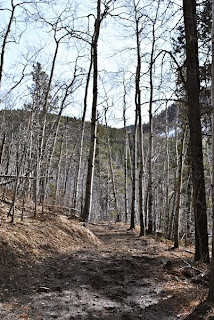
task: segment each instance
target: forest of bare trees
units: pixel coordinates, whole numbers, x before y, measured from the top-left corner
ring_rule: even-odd
[[[181,241],[187,245],[191,242],[195,245],[195,260],[210,263],[209,245],[213,242],[213,185],[214,159],[212,122],[213,114],[213,49],[212,12],[213,0],[185,0],[181,1],[165,0],[146,1],[136,0],[112,0],[82,1],[11,0],[0,2],[1,27],[0,91],[0,202],[10,202],[10,208],[5,218],[7,223],[26,218],[25,204],[30,202],[33,209],[30,216],[36,218],[37,214],[59,207],[87,222],[101,221],[128,222],[131,230],[140,224],[140,235],[159,234],[174,242],[174,248],[178,248]],[[22,201],[22,216],[16,214],[16,203],[18,199]],[[209,299],[214,301],[214,288],[211,280]],[[214,279],[214,263],[211,255],[211,279]]]

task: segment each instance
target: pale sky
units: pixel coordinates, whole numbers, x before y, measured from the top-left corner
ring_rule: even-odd
[[[136,43],[133,26],[129,21],[108,17],[102,22],[98,49],[99,55],[99,113],[102,114],[103,106],[106,107],[105,96],[107,92],[109,109],[108,116],[110,126],[122,127],[123,88],[122,83],[125,76],[129,92],[126,97],[127,105],[127,124],[133,124],[135,107],[134,100],[134,77],[136,66]],[[49,75],[55,48],[54,34],[50,26],[44,22],[26,21],[23,10],[19,10],[16,22],[12,27],[12,32],[17,43],[11,42],[6,46],[5,71],[2,86],[2,93],[12,86],[11,79],[21,72],[24,64],[29,60],[28,65],[25,70],[25,78],[18,90],[13,92],[12,100],[16,99],[16,104],[23,105],[29,99],[27,95],[31,80],[30,74],[33,62],[39,61]],[[79,1],[71,1],[72,4],[76,3],[74,23],[72,9],[64,11],[70,1],[62,0],[55,5],[53,1],[51,6],[44,5],[39,7],[44,18],[52,23],[56,21],[56,17],[60,14],[64,25],[69,25],[85,32],[89,26],[90,34],[93,29],[94,19],[92,14],[96,15],[96,1],[83,0]],[[80,40],[71,39],[61,43],[59,49],[54,73],[53,84],[68,83],[73,73],[74,62],[79,53],[79,66],[87,70],[89,49],[89,45]],[[150,20],[154,18],[156,1],[147,1],[142,13],[149,18],[143,18],[142,25],[141,51],[142,57],[142,111],[146,122],[148,117],[148,111],[149,89],[148,64],[150,60],[152,24]],[[170,97],[174,88],[174,76],[170,69],[170,64],[165,60],[163,66],[159,58],[154,69],[154,99]],[[171,50],[169,46],[170,34],[169,29],[172,25],[167,16],[174,10],[170,7],[164,17],[165,6],[169,1],[161,1],[159,19],[163,19],[165,24],[165,35],[161,34],[163,28],[158,21],[155,32],[158,38],[155,45],[156,55],[164,45],[166,50]],[[82,115],[84,85],[74,93],[70,106],[66,107],[66,114],[78,117]],[[8,21],[8,11],[0,11],[1,18],[0,26],[2,31]],[[10,0],[1,1],[1,8],[10,8]],[[90,119],[91,95],[90,93],[88,104],[88,119]],[[119,14],[126,11],[123,7],[111,13]],[[174,24],[180,19],[178,15],[172,19]],[[63,34],[60,30],[56,35],[57,40]],[[115,7],[124,2],[120,0],[115,2]],[[161,72],[164,77],[169,79],[161,81],[160,76]],[[26,7],[33,12],[30,6]],[[127,19],[127,14],[122,15]],[[154,109],[160,107],[154,105]],[[145,5],[144,0],[141,5]]]

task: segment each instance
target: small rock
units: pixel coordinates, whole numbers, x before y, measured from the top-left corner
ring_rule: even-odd
[[[50,288],[43,286],[42,286],[38,288],[37,291],[39,293],[45,292],[49,292],[50,290]]]

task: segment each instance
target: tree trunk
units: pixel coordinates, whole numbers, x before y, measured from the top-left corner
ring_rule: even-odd
[[[0,170],[1,168],[2,162],[4,149],[6,136],[6,134],[4,131],[2,142],[0,149]]]
[[[3,36],[3,41],[1,49],[0,58],[0,86],[1,88],[3,72],[5,55],[6,46],[9,41],[8,38],[10,34],[11,30],[12,23],[15,19],[14,18],[15,10],[17,6],[17,3],[15,6],[12,0],[11,3],[11,7],[9,21],[4,35]]]
[[[212,253],[210,269],[209,287],[208,300],[212,302],[213,304],[214,300],[214,0],[212,2],[212,59],[211,80],[211,93],[212,113]]]
[[[134,139],[133,158],[133,163],[132,182],[132,193],[131,212],[131,216],[130,225],[130,229],[134,229],[135,228],[136,204],[136,184],[137,170],[137,141],[138,123],[137,110],[136,108],[135,115],[135,120],[134,135]]]
[[[21,149],[22,146],[17,145],[17,163],[16,165],[17,169],[15,186],[14,188],[12,202],[7,216],[12,218],[10,222],[12,223],[14,222],[15,214],[15,205],[17,197],[20,180],[21,167],[22,167],[24,161],[25,153],[25,148],[22,149],[20,153],[22,155],[19,155],[19,148]]]
[[[184,156],[184,152],[185,140],[187,128],[186,129],[186,124],[184,124],[182,132],[180,151],[179,155],[178,164],[177,186],[176,191],[176,205],[175,212],[174,231],[174,248],[179,248],[179,228],[180,210],[180,200],[181,196],[182,180],[183,170]]]
[[[164,203],[165,201],[164,210],[163,208],[164,215],[163,228],[165,232],[166,237],[167,236],[169,229],[169,212],[170,208],[169,203],[169,189],[170,185],[169,174],[169,162],[170,164],[169,157],[169,138],[168,119],[168,107],[166,107],[166,117],[165,121],[166,127],[165,126],[166,137],[166,141],[165,146],[166,144],[166,149],[165,166],[164,164],[165,169],[164,171],[166,179],[165,186],[165,192]]]
[[[88,161],[88,168],[86,185],[85,202],[83,211],[81,217],[86,221],[87,221],[91,212],[92,202],[93,181],[94,173],[94,167],[96,147],[97,131],[97,109],[98,87],[98,56],[97,49],[100,30],[101,18],[101,0],[97,0],[97,15],[95,23],[95,28],[91,46],[92,46],[93,78],[93,94],[92,107],[91,130],[91,138],[89,154]]]
[[[125,142],[125,150],[124,155],[125,159],[124,170],[124,201],[125,221],[127,224],[128,218],[128,140],[129,142],[128,135],[128,131],[126,125],[126,91],[125,80],[123,83],[124,88],[124,92],[123,101],[124,102],[123,107],[123,120],[124,124]]]
[[[190,171],[190,166],[188,166],[188,170],[187,174],[188,180],[187,178],[186,195],[187,195],[186,200],[186,217],[185,238],[185,245],[188,246],[188,241],[190,238],[190,231],[191,221],[192,203],[192,189]]]
[[[192,170],[193,192],[195,223],[195,260],[201,260],[204,262],[209,262],[208,238],[207,225],[207,213],[205,192],[204,169],[203,164],[202,141],[202,137],[200,117],[199,95],[200,93],[199,67],[198,52],[198,42],[196,24],[196,0],[183,0],[183,8],[185,29],[186,47],[186,57],[187,79],[188,114],[190,133],[190,141],[191,163]]]
[[[153,179],[152,170],[153,148],[153,93],[154,89],[153,82],[153,66],[154,62],[155,44],[156,40],[155,35],[155,29],[158,11],[159,10],[157,10],[155,19],[152,26],[152,45],[150,57],[150,67],[149,71],[150,83],[150,91],[149,112],[149,146],[148,167],[148,232],[150,235],[153,231],[153,219],[154,221],[153,212]]]
[[[138,204],[140,223],[140,235],[144,235],[145,231],[144,213],[143,212],[144,209],[143,204],[143,181],[144,171],[143,150],[143,129],[142,125],[141,104],[141,91],[140,87],[141,69],[141,58],[140,37],[140,19],[137,15],[137,9],[135,6],[135,11],[136,19],[135,24],[136,22],[136,29],[135,31],[136,35],[137,57],[136,77],[135,84],[135,98],[136,114],[137,119],[138,117],[138,122],[137,124],[139,129],[138,131],[139,135],[138,133],[139,165],[139,181],[138,200]]]
[[[107,134],[107,140],[108,152],[109,160],[110,170],[112,185],[113,196],[114,198],[115,210],[117,215],[116,222],[120,222],[121,221],[121,217],[120,216],[118,202],[116,189],[115,180],[114,172],[113,167],[111,151],[110,144],[108,128],[107,123],[107,119],[106,114],[107,110],[105,110],[105,122]]]
[[[64,136],[62,134],[60,144],[59,156],[58,160],[56,173],[55,188],[54,200],[55,204],[57,204],[59,200],[60,192],[60,175],[62,159],[63,145]]]
[[[91,73],[93,62],[92,49],[91,52],[90,63],[86,81],[86,84],[84,96],[84,106],[83,113],[81,121],[81,133],[79,149],[79,157],[77,167],[77,171],[75,181],[74,190],[74,194],[73,207],[75,211],[77,208],[77,202],[79,195],[80,180],[80,176],[82,164],[83,151],[83,147],[85,128],[85,122],[87,107],[88,92],[91,74]]]

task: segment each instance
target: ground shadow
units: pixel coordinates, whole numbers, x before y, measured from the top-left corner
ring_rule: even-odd
[[[8,265],[8,272],[0,279],[1,303],[7,303],[16,300],[16,308],[19,312],[25,306],[25,311],[31,320],[41,320],[58,319],[62,320],[71,319],[85,320],[96,319],[119,319],[170,320],[177,319],[175,307],[175,297],[168,292],[164,292],[163,259],[161,255],[151,256],[152,252],[143,250],[143,243],[138,242],[138,251],[118,251],[114,248],[102,249],[94,248],[74,251],[69,254],[52,253],[51,257],[39,263],[33,263],[29,260],[18,264]],[[118,239],[122,246],[136,241],[136,235],[129,233],[122,232],[120,233],[99,235],[102,241],[114,243]],[[16,257],[17,253],[14,248],[6,248],[11,251],[10,257]],[[1,316],[2,320],[7,319]]]
[[[201,302],[185,319],[186,320],[206,320],[204,319],[210,320],[214,320],[213,307],[210,303],[205,300],[206,301]]]

